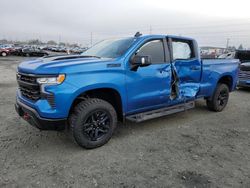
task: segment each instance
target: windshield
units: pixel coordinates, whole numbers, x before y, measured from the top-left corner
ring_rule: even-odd
[[[92,47],[81,54],[82,55],[91,56],[95,56],[105,58],[116,58],[121,56],[127,51],[134,41],[134,38],[130,37],[132,38],[119,39],[105,40],[101,42],[98,43]]]

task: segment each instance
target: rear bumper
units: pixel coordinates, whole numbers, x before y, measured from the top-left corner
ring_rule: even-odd
[[[34,126],[41,130],[64,130],[66,126],[66,119],[49,119],[40,117],[38,113],[33,109],[17,100],[15,106],[16,111],[20,117],[21,117],[28,122],[33,126]]]

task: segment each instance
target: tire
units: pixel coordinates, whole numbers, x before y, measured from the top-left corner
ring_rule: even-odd
[[[207,106],[209,110],[213,111],[218,112],[222,111],[226,106],[229,98],[229,87],[225,84],[218,84],[214,93],[212,97],[212,99],[205,101],[207,102]]]
[[[1,56],[6,57],[7,55],[7,53],[6,52],[2,52],[1,55]]]
[[[111,104],[103,100],[95,98],[90,98],[83,101],[78,104],[74,109],[73,113],[70,114],[69,121],[70,127],[72,131],[74,139],[81,147],[88,149],[96,148],[101,146],[107,143],[110,139],[117,125],[117,115],[115,110]]]

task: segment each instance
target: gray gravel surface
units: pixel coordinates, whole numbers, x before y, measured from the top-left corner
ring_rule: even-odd
[[[14,109],[16,85],[15,72],[17,64],[26,58],[14,57],[0,57],[0,187],[250,187],[250,90],[241,90],[231,93],[229,104],[223,112],[217,113],[208,111],[203,100],[197,101],[195,109],[182,113],[160,118],[137,124],[133,123],[127,123],[119,126],[110,142],[102,147],[92,150],[84,150],[74,143],[67,132],[40,131],[19,118]]]

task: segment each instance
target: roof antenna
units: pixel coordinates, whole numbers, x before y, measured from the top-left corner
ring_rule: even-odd
[[[142,34],[139,32],[135,32],[137,33],[133,36],[136,37],[140,37]]]

